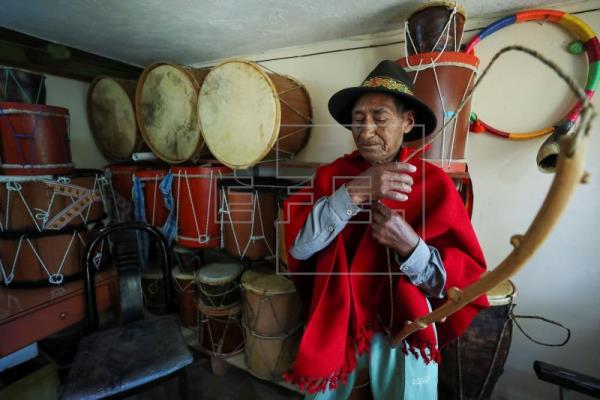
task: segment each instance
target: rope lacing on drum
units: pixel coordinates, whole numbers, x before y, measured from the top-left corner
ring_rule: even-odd
[[[208,202],[206,212],[206,219],[203,234],[201,231],[196,210],[195,203],[192,197],[192,190],[190,185],[189,178],[194,177],[206,177],[203,175],[188,175],[187,169],[183,173],[188,194],[188,198],[192,212],[196,234],[196,238],[190,238],[184,237],[178,234],[178,239],[193,240],[200,244],[204,244],[208,243],[213,239],[209,234],[209,230],[213,196],[213,186],[217,184],[212,181],[215,180],[213,171],[211,169],[209,176],[209,185]],[[177,189],[177,199],[180,199],[181,182],[182,176],[180,172],[177,176],[178,180]],[[180,206],[176,207],[177,211],[176,223],[179,224],[179,212]]]
[[[8,90],[8,82],[10,77],[12,80],[17,86],[17,87],[22,94],[26,98],[28,103],[33,103],[38,104],[40,100],[41,92],[44,85],[45,76],[41,75],[39,76],[41,80],[39,84],[36,96],[35,101],[32,101],[27,90],[25,90],[19,81],[15,76],[12,70],[8,69],[4,69],[4,93],[6,97]]]

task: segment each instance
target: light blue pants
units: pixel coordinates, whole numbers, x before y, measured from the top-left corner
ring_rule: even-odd
[[[402,351],[401,347],[393,348],[390,344],[388,337],[378,333],[373,336],[370,347],[370,356],[362,355],[357,361],[358,366],[349,376],[346,384],[341,384],[334,390],[330,390],[306,397],[307,400],[344,400],[348,399],[355,384],[356,372],[368,366],[370,379],[370,384],[374,400],[433,400],[437,399],[438,368],[436,362],[430,362],[427,366],[421,357],[417,358],[411,354],[405,355]]]

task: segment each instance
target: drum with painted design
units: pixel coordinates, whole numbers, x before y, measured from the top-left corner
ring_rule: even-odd
[[[175,290],[175,302],[178,308],[181,322],[184,327],[195,327],[197,323],[197,288],[194,275],[195,274],[182,272],[179,268],[174,268],[172,271],[173,286]]]
[[[173,265],[178,268],[181,272],[186,273],[195,273],[195,271],[199,269],[202,262],[202,259],[198,249],[188,248],[178,245],[174,245],[172,249],[173,257]]]
[[[163,311],[165,309],[164,282],[163,274],[162,270],[152,268],[142,273],[141,278],[143,302],[146,308],[152,311],[157,312]]]
[[[37,73],[9,67],[0,67],[0,102],[13,102],[35,104],[45,104],[46,98],[45,76]]]
[[[435,114],[438,122],[437,130],[441,128],[457,111],[459,106],[476,80],[479,62],[478,58],[473,55],[463,53],[446,52],[438,53],[415,54],[406,58],[402,58],[397,61],[415,80],[415,95],[431,108]],[[424,159],[436,164],[447,172],[466,171],[466,159],[467,141],[470,119],[470,99],[459,112],[457,117],[441,133],[424,153]]]
[[[426,4],[415,10],[407,19],[406,33],[408,54],[436,52],[444,51],[459,52],[460,48],[466,16],[465,10],[461,5],[451,1],[434,1]]]
[[[0,166],[4,174],[21,175],[65,174],[72,172],[74,168],[71,158],[71,152],[69,142],[69,109],[59,107],[31,104],[6,102],[0,104],[0,158],[2,162]]]
[[[497,382],[503,371],[510,347],[512,336],[512,324],[510,316],[513,300],[517,293],[517,289],[511,281],[507,280],[486,294],[491,307],[480,312],[463,335],[443,348],[442,353],[443,360],[439,368],[439,395],[441,399],[489,399]]]
[[[176,206],[177,224],[177,235],[176,240],[180,245],[188,247],[209,247],[216,248],[221,247],[221,223],[218,211],[220,202],[218,182],[223,175],[230,173],[228,168],[217,165],[205,165],[194,167],[172,167],[173,178],[172,191]]]
[[[202,350],[210,356],[222,358],[234,355],[243,351],[244,343],[242,328],[240,322],[240,314],[241,308],[239,303],[224,307],[208,307],[201,302],[198,302],[198,324],[199,328],[198,341]]]
[[[201,85],[208,71],[189,68],[184,66],[165,62],[150,65],[145,69],[137,83],[135,102],[135,109],[137,122],[145,141],[156,156],[169,163],[176,164],[195,159],[202,155],[209,155],[205,150],[204,140],[200,131],[197,114],[198,93]]]
[[[33,231],[56,230],[88,223],[96,222],[105,217],[106,187],[106,180],[101,171],[91,170],[77,170],[77,172],[62,176],[51,175],[33,176],[12,176],[8,175],[0,176],[0,231]]]
[[[143,199],[140,198],[138,202],[134,202],[134,208],[139,206],[143,200],[145,220],[148,224],[158,227],[162,227],[165,223],[168,217],[169,211],[165,203],[163,195],[160,188],[163,178],[167,175],[168,169],[164,168],[154,167],[152,168],[146,168],[133,172],[133,179],[138,179],[142,187]],[[136,211],[138,214],[141,210]],[[135,192],[134,197],[135,200]]]
[[[245,335],[245,347],[246,361],[249,371],[259,378],[270,380],[280,380],[284,371],[289,369],[294,361],[302,331],[303,319],[301,302],[294,285],[291,281],[283,276],[259,270],[247,270],[242,277],[241,283],[243,298],[242,318]]]
[[[114,161],[130,161],[133,153],[143,151],[145,144],[137,127],[134,108],[136,81],[119,79],[107,77],[98,77],[90,85],[87,98],[87,116],[95,143],[106,159]]]
[[[239,278],[242,272],[242,266],[237,263],[211,263],[200,268],[195,275],[198,288],[198,301],[209,307],[226,307],[239,302],[240,298],[239,282]]]
[[[242,60],[231,60],[214,67],[206,77],[201,87],[198,102],[198,113],[201,129],[207,145],[214,157],[227,166],[237,169],[249,168],[264,160],[291,158],[302,149],[309,137],[312,118],[310,101],[307,91],[303,85],[292,78],[274,73],[253,62]]]

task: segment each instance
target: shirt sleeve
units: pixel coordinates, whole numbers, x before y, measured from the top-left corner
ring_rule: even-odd
[[[351,218],[361,211],[361,208],[353,203],[345,185],[343,185],[331,195],[320,198],[315,204],[301,231],[296,238],[290,253],[296,260],[305,260],[324,248],[341,232]]]
[[[406,275],[413,284],[421,288],[428,297],[444,298],[444,289],[446,281],[446,272],[438,250],[434,246],[429,246],[420,238],[417,246],[406,260],[402,259],[398,253],[395,253],[395,259],[401,272]]]

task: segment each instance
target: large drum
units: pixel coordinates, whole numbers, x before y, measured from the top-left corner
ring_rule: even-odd
[[[230,306],[217,308],[208,307],[199,301],[198,306],[199,332],[198,341],[203,351],[211,356],[221,358],[231,356],[240,353],[243,349],[244,344],[242,328],[240,322],[240,307],[239,303]]]
[[[452,1],[434,1],[426,4],[416,10],[409,16],[405,29],[406,31],[408,54],[438,52],[444,51],[459,52],[462,38],[466,15],[464,8],[460,5]]]
[[[69,229],[53,232],[22,234],[2,234],[0,238],[0,271],[5,285],[35,285],[46,284],[59,285],[70,278],[79,277],[82,272],[82,254],[87,234],[86,226],[81,226],[76,229]]]
[[[178,268],[172,269],[173,286],[175,290],[175,302],[178,308],[181,322],[184,327],[195,327],[197,323],[197,288],[194,275],[195,274],[183,272]]]
[[[238,257],[253,260],[261,260],[265,258],[274,258],[276,253],[275,222],[277,211],[277,191],[272,188],[240,184],[233,186],[231,181],[227,180],[222,189],[222,215],[223,245],[227,252]]]
[[[14,102],[34,104],[45,104],[46,98],[45,76],[27,71],[6,67],[0,67],[0,102]]]
[[[241,169],[251,167],[265,158],[272,159],[291,158],[303,147],[309,137],[312,114],[308,93],[302,84],[289,77],[265,71],[261,66],[249,61],[235,60],[225,62],[213,68],[207,76],[201,88],[198,103],[198,114],[205,141],[214,157],[227,166]]]
[[[198,289],[198,301],[208,307],[218,308],[227,307],[240,302],[239,280],[242,270],[242,266],[237,263],[211,263],[200,268],[196,273],[196,282]]]
[[[103,77],[99,77],[91,83],[88,93],[87,102],[87,111],[88,119],[95,142],[99,149],[106,158],[113,161],[130,161],[133,153],[142,151],[145,144],[137,128],[134,107],[136,81]]]
[[[133,211],[132,192],[133,182],[132,180],[134,172],[146,168],[142,165],[133,165],[117,164],[108,166],[105,168],[105,175],[109,183],[108,203],[111,206],[109,211],[111,219],[116,222],[127,222],[133,220]]]
[[[55,230],[98,221],[105,216],[104,202],[105,186],[105,179],[101,171],[89,170],[78,170],[77,172],[63,176],[12,176],[8,175],[0,176],[0,231],[32,231]]]
[[[144,139],[156,156],[169,163],[180,163],[197,158],[200,154],[208,154],[204,151],[204,141],[201,134],[197,116],[197,106],[199,89],[208,71],[194,69],[170,63],[156,63],[146,68],[137,83],[135,105],[137,122]]]
[[[280,380],[283,373],[290,368],[295,358],[302,330],[303,323],[301,302],[294,285],[290,280],[282,276],[254,270],[249,270],[244,273],[241,283],[243,295],[242,319],[245,333],[245,348],[246,360],[249,371],[259,378],[270,380]]]
[[[509,318],[513,300],[517,293],[516,287],[509,279],[491,290],[487,295],[491,307],[481,312],[476,316],[471,325],[462,336],[449,344],[442,351],[442,362],[439,368],[439,393],[440,399],[489,399],[501,374],[508,355],[512,337],[512,323]]]
[[[224,174],[231,172],[227,167],[206,165],[195,167],[172,167],[173,179],[172,189],[177,211],[177,234],[176,241],[180,244],[187,247],[221,247],[221,223],[219,213],[219,200],[218,182]]]
[[[415,95],[431,108],[436,115],[439,129],[457,112],[458,107],[475,81],[479,63],[479,59],[472,55],[464,53],[457,53],[446,52],[438,53],[417,54],[397,61],[413,78],[416,74]],[[424,158],[436,164],[447,171],[466,171],[466,149],[470,118],[470,99],[458,114],[457,118],[443,130],[442,134],[437,137],[429,149],[425,151]]]
[[[137,191],[133,192],[134,208],[143,205],[143,210],[146,222],[151,225],[158,227],[162,227],[166,222],[169,212],[164,200],[163,194],[160,189],[160,185],[163,179],[167,174],[169,170],[162,168],[148,169],[139,170],[133,173],[133,180],[137,179],[141,187],[141,194],[144,196],[138,196]],[[137,210],[136,213],[141,213],[142,210]]]
[[[0,103],[0,157],[2,162],[0,166],[4,174],[23,175],[65,174],[73,171],[69,141],[69,111],[65,108],[41,105],[20,103]]]

